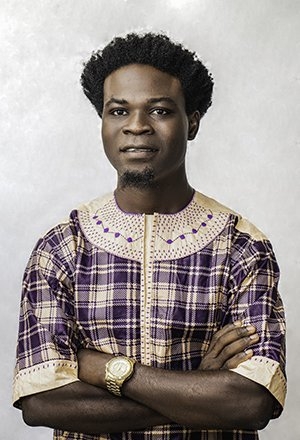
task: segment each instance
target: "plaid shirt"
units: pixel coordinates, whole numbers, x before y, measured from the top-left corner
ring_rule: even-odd
[[[148,215],[123,213],[118,207],[112,194],[94,201],[72,212],[68,220],[56,226],[40,239],[30,258],[24,277],[14,388],[14,402],[17,407],[20,397],[58,387],[77,380],[76,352],[82,347],[93,348],[104,352],[129,356],[146,365],[172,370],[196,370],[208,348],[214,333],[228,323],[238,319],[256,326],[261,340],[253,347],[254,357],[241,364],[234,371],[263,385],[274,395],[278,403],[273,416],[277,417],[281,412],[285,396],[284,355],[284,315],[282,303],[277,290],[279,271],[270,243],[252,224],[220,204],[196,192],[188,206],[176,214],[160,214]],[[255,431],[194,431],[175,424],[154,427],[150,430],[98,436],[54,431],[54,439],[93,440],[106,439],[225,440],[252,440],[258,438]]]

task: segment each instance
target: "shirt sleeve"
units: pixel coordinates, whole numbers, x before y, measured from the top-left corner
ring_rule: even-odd
[[[13,405],[19,408],[19,399],[25,396],[52,389],[77,381],[77,368],[76,353],[81,343],[81,336],[74,317],[72,281],[67,267],[46,246],[44,240],[41,240],[32,254],[24,274],[19,324],[19,330],[17,348],[17,358],[13,386]]]
[[[278,292],[279,270],[271,245],[268,240],[257,241],[248,239],[245,235],[241,234],[234,244],[231,274],[231,289],[229,293],[228,312],[224,324],[239,319],[246,325],[251,324],[256,327],[259,337],[259,342],[251,347],[255,353],[252,358],[242,363],[233,371],[262,385],[268,389],[275,398],[277,402],[273,415],[274,418],[278,417],[282,411],[286,394],[285,353],[285,320],[283,304]]]

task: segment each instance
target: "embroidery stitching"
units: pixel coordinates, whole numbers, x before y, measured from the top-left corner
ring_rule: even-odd
[[[153,236],[155,243],[155,260],[163,260],[183,257],[196,252],[208,244],[212,240],[225,228],[230,213],[219,211],[215,212],[207,206],[202,206],[197,199],[196,194],[190,203],[183,210],[173,214],[154,214],[155,222],[155,232]],[[99,199],[94,202],[91,208],[88,204],[84,209],[79,211],[79,217],[83,232],[89,241],[106,251],[124,258],[129,258],[141,262],[143,257],[144,224],[145,214],[132,214],[121,211],[112,194],[111,198]]]

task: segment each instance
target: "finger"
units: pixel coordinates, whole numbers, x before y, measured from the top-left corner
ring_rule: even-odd
[[[244,351],[237,354],[231,358],[226,362],[222,368],[223,369],[232,369],[236,368],[239,364],[249,359],[253,356],[253,351],[252,349],[248,349]]]
[[[218,359],[222,361],[222,366],[231,358],[239,353],[240,353],[259,341],[259,337],[257,333],[256,332],[255,334],[245,337],[233,342],[225,347],[223,349],[221,353],[219,354]]]
[[[215,345],[217,342],[219,338],[221,338],[233,330],[242,326],[242,322],[239,320],[232,323],[226,325],[219,330],[215,332],[213,336],[210,345],[211,350]]]
[[[253,352],[248,347],[258,342],[259,338],[260,337],[256,334],[243,338],[228,345],[223,349],[219,355],[215,357],[211,354],[206,354],[201,363],[199,369],[204,370],[216,370],[226,368],[235,368],[235,364],[236,365],[252,356]]]
[[[240,341],[256,333],[256,328],[251,325],[247,325],[249,326],[236,327],[229,329],[224,333],[218,332],[215,334],[213,343],[210,347],[209,352],[215,357],[219,355],[225,348],[227,346],[235,342]]]
[[[242,321],[238,320],[237,321],[230,323],[226,325],[214,333],[213,338],[218,335],[220,337],[221,337],[227,333],[237,328],[242,327]]]

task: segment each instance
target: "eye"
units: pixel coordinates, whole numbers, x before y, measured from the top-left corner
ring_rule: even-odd
[[[114,116],[123,116],[127,114],[127,111],[123,108],[115,108],[110,111],[110,115],[111,114]]]
[[[172,112],[168,109],[159,107],[160,108],[156,108],[152,110],[151,109],[151,114],[153,114],[161,116],[169,115]]]

